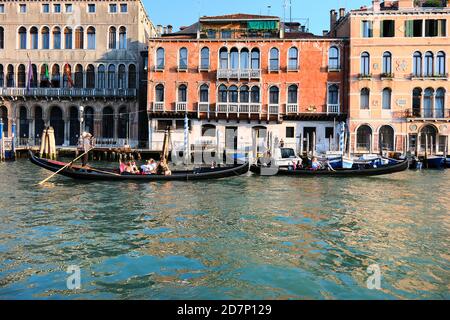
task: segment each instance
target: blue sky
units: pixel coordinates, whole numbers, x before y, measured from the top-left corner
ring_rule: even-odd
[[[186,26],[191,24],[198,20],[199,16],[206,15],[219,15],[233,13],[267,14],[269,4],[271,7],[269,14],[283,17],[283,4],[284,0],[164,0],[143,0],[149,15],[155,25],[161,24],[164,25],[170,24],[174,26],[174,31],[178,31],[180,26]],[[347,9],[354,9],[364,5],[371,5],[371,0],[291,0],[292,4],[292,14],[293,20],[305,21],[301,19],[309,18],[309,23],[310,31],[317,34],[321,34],[322,30],[329,29],[329,11],[334,8],[337,9],[344,6]],[[286,13],[286,17],[289,17],[289,7],[287,7]]]

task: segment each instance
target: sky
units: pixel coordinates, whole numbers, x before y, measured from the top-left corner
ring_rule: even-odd
[[[178,31],[180,26],[187,26],[192,24],[197,21],[200,16],[206,15],[210,16],[234,13],[244,13],[268,15],[280,16],[282,20],[284,15],[283,3],[286,1],[288,5],[286,8],[286,18],[289,19],[289,0],[166,0],[143,0],[145,6],[148,14],[155,25],[170,25],[174,26],[174,31]],[[292,20],[302,22],[302,24],[309,24],[309,31],[317,34],[321,34],[323,30],[329,30],[329,13],[331,9],[338,9],[342,7],[346,8],[346,10],[359,8],[364,5],[371,5],[372,0],[290,0],[292,4]],[[271,6],[270,10],[267,6]]]

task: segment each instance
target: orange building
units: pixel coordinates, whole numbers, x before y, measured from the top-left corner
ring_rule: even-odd
[[[194,24],[174,33],[168,28],[168,32],[149,42],[148,97],[149,129],[149,145],[152,150],[161,150],[164,131],[170,125],[173,129],[173,144],[183,151],[184,137],[184,118],[187,113],[189,120],[189,146],[192,150],[198,145],[252,151],[256,154],[262,145],[274,147],[282,143],[299,151],[314,150],[321,152],[338,149],[338,124],[346,119],[346,86],[344,71],[346,60],[346,41],[338,38],[313,35],[298,23],[282,23],[278,17],[240,14],[212,17],[202,17]]]
[[[428,154],[444,154],[449,146],[450,121],[448,63],[450,44],[449,32],[450,0],[414,0],[384,1],[374,0],[372,7],[363,7],[345,14],[340,9],[341,18],[337,18],[337,12],[331,10],[331,36],[349,39],[349,73],[348,77],[350,149],[353,153],[362,153],[379,152],[383,150],[403,152],[408,150],[422,155],[427,147]]]

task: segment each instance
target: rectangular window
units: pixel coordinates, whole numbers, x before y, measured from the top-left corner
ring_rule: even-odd
[[[172,128],[173,127],[173,123],[172,120],[158,120],[157,123],[157,130],[159,131],[163,131],[167,129],[168,127]]]
[[[286,138],[295,138],[295,132],[294,127],[286,127]]]
[[[395,35],[395,21],[393,20],[383,20],[382,22],[381,20],[380,31],[380,37],[394,37]]]
[[[94,13],[96,12],[96,8],[95,4],[88,4],[88,13]]]
[[[19,12],[22,13],[26,13],[26,4],[19,4]]]
[[[3,13],[5,13],[4,4],[0,4],[0,14]]]
[[[49,13],[50,11],[50,5],[48,4],[42,4],[42,12],[45,13]]]
[[[442,37],[446,36],[446,20],[444,19],[438,19],[440,20],[432,19],[434,20],[430,19],[429,20],[425,20],[425,37]]]
[[[109,13],[117,13],[117,4],[110,4],[109,7]]]
[[[232,34],[231,31],[227,30],[225,30],[221,32],[222,38],[225,39],[230,39]]]
[[[54,11],[53,9],[54,13],[61,13],[61,5],[59,4],[54,4],[53,7]]]
[[[175,129],[178,130],[184,130],[184,120],[175,120]],[[191,124],[189,119],[188,121],[188,127],[190,131],[191,129]]]
[[[334,128],[332,127],[326,127],[325,130],[325,138],[328,139],[333,139],[334,137]]]
[[[65,12],[67,13],[71,13],[73,12],[73,8],[72,4],[65,4]]]
[[[213,30],[208,30],[207,35],[208,38],[211,39],[215,39],[216,37],[216,32]]]
[[[120,4],[120,12],[123,13],[127,13],[128,11],[128,9],[127,4]]]
[[[405,21],[405,37],[422,37],[423,25],[423,20],[408,20],[410,21]]]
[[[370,38],[373,37],[373,22],[371,21],[362,21],[362,37],[366,38]]]

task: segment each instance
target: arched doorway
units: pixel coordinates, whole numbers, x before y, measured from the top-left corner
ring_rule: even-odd
[[[7,106],[0,106],[0,117],[2,121],[3,125],[3,137],[8,137],[8,109],[5,107]]]
[[[94,135],[94,109],[91,107],[86,107],[84,111],[84,131],[89,133],[92,135]]]
[[[121,139],[128,139],[129,137],[129,115],[127,111],[127,107],[123,106],[119,109],[119,111],[118,138]]]
[[[35,137],[35,144],[38,145],[40,144],[40,140],[44,129],[45,123],[43,119],[43,111],[41,107],[40,106],[36,106],[34,111],[35,127],[34,135]]]
[[[380,150],[394,151],[394,130],[391,126],[387,125],[384,125],[380,128],[379,133],[379,146]]]
[[[370,152],[371,148],[372,134],[372,129],[367,125],[363,125],[358,128],[357,133],[356,150],[362,152]]]
[[[437,134],[437,129],[432,125],[426,125],[421,129],[420,136],[421,150],[425,150],[428,154],[434,154],[436,150],[436,145],[437,141],[436,140],[438,135]]]
[[[50,124],[52,128],[53,126],[55,138],[55,144],[58,145],[63,145],[64,143],[64,137],[65,131],[64,126],[63,113],[61,108],[56,106],[55,106],[51,108],[50,117]]]
[[[79,111],[77,107],[72,106],[70,109],[69,116],[69,127],[70,133],[69,142],[71,146],[77,145],[79,140],[80,134],[80,132]]]
[[[106,107],[103,109],[102,124],[103,131],[102,133],[102,137],[108,139],[112,139],[114,136],[114,112],[112,108],[110,107]]]
[[[21,106],[19,112],[19,139],[24,139],[24,140],[29,138],[29,124],[27,108],[25,106]],[[21,143],[26,143],[25,141],[21,141]]]

